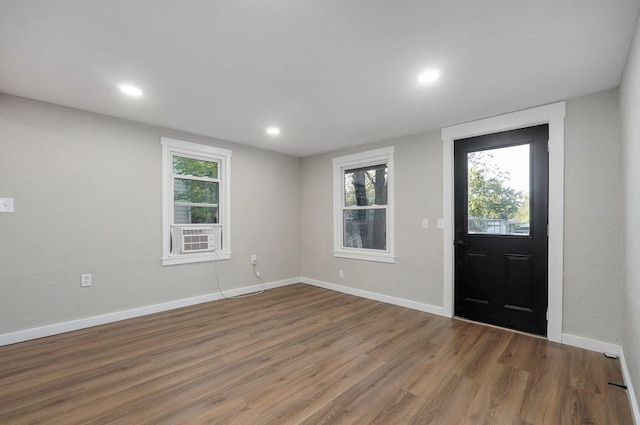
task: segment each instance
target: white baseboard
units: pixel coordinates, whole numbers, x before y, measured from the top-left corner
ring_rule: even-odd
[[[410,300],[372,292],[356,289],[331,283],[303,277],[302,276],[301,282],[315,286],[356,296],[373,300],[387,303],[437,315],[444,316],[444,308]]]
[[[193,297],[116,312],[69,321],[0,335],[0,346],[2,346],[63,333],[142,316],[189,306],[222,299],[223,297],[219,292]],[[231,297],[256,292],[262,290],[262,284],[229,290],[224,290],[224,296]],[[265,289],[270,289],[302,282],[300,277],[283,280],[265,283]]]
[[[563,333],[562,336],[561,343],[572,346],[598,352],[605,352],[620,356],[621,351],[621,347],[618,345],[590,339],[569,334]]]
[[[257,284],[251,286],[228,290],[224,289],[222,291],[225,297],[234,297],[248,294],[261,291],[263,284]],[[295,278],[291,278],[277,281],[269,282],[264,284],[264,289],[271,289],[290,285],[302,282],[300,277]],[[220,296],[220,293],[215,293],[219,298],[217,299],[225,298]]]
[[[623,376],[624,383],[627,387],[627,393],[634,422],[635,425],[640,425],[640,412],[632,382],[626,362],[623,349],[621,346],[590,339],[569,334],[562,334],[562,343],[568,345],[593,351],[614,354],[618,356],[620,361],[620,365]]]
[[[619,357],[623,376],[624,382],[627,387],[627,393],[631,409],[631,411],[634,421],[634,425],[640,425],[640,410],[635,393],[634,389],[625,358],[623,349],[621,348]]]

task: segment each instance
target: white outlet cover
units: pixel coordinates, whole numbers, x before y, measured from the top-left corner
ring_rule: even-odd
[[[0,212],[11,213],[15,212],[14,211],[14,198],[0,198]]]
[[[422,219],[422,228],[424,229],[428,229],[429,227],[429,220],[427,219]]]
[[[442,219],[438,219],[437,222],[437,228],[440,229],[444,229],[444,220]]]
[[[82,274],[81,277],[81,287],[87,287],[92,286],[92,275],[90,274]]]

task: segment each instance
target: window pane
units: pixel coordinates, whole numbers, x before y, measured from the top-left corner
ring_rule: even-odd
[[[344,235],[343,246],[350,248],[358,248],[386,250],[386,209],[363,209],[359,210],[346,210],[343,212],[344,216]]]
[[[218,207],[206,207],[184,206],[176,205],[174,208],[174,224],[213,224],[218,223]]]
[[[530,224],[530,144],[467,153],[468,167],[468,234],[495,234],[528,236]]]
[[[344,171],[345,199],[345,206],[362,206],[383,205],[387,204],[387,164],[381,164],[372,166]]]
[[[174,181],[174,201],[188,202],[193,203],[199,203],[218,204],[218,183],[175,178]]]
[[[218,163],[216,162],[195,159],[176,156],[173,156],[173,172],[176,174],[187,175],[197,177],[217,178],[218,174]]]

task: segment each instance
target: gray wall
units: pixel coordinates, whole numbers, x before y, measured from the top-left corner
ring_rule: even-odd
[[[304,158],[302,162],[302,272],[305,277],[358,289],[442,307],[443,291],[443,267],[442,230],[436,229],[436,220],[443,215],[442,154],[442,144],[439,130],[424,134],[385,141],[356,148]],[[390,264],[333,257],[333,231],[332,158],[339,156],[385,146],[395,146],[394,160],[395,192],[395,238],[397,262]],[[422,218],[429,219],[430,229],[421,229]],[[338,279],[339,270],[344,270],[344,279]]]
[[[217,292],[213,277],[219,272],[224,290],[257,284],[248,257],[255,253],[264,280],[273,281],[300,276],[300,159],[267,151],[10,96],[0,94],[0,197],[15,197],[15,214],[0,214],[0,334]],[[231,183],[233,258],[228,261],[161,266],[162,231],[161,172],[161,135],[233,150]],[[93,273],[93,287],[80,288],[81,273]]]
[[[428,304],[443,308],[443,233],[434,226],[443,213],[442,143],[439,130],[419,135],[380,142],[372,145],[304,158],[302,164],[302,275],[309,278]],[[619,344],[621,339],[620,321],[622,275],[621,270],[622,245],[620,232],[621,220],[620,211],[621,197],[619,116],[616,90],[611,90],[568,101],[565,135],[565,208],[564,333],[606,342]],[[332,256],[332,157],[389,145],[395,145],[396,205],[395,203],[397,264],[386,264],[338,258]],[[421,229],[421,218],[428,218],[431,226],[426,230]],[[338,270],[344,270],[345,279],[338,279]]]
[[[623,347],[628,370],[634,384],[638,404],[640,404],[640,118],[640,29],[636,27],[636,33],[629,54],[620,89],[621,104],[623,176],[623,221],[624,247],[623,326]]]
[[[0,334],[215,292],[214,274],[219,267],[224,289],[256,285],[248,255],[257,253],[264,280],[273,281],[300,276],[439,307],[443,307],[443,232],[436,228],[436,220],[442,217],[442,144],[439,130],[300,159],[221,141],[153,127],[2,94],[0,98],[0,197],[16,198],[16,213],[0,215]],[[566,125],[565,206],[565,262],[564,333],[612,343],[622,342],[622,266],[620,145],[617,91],[608,91],[568,101]],[[161,267],[161,255],[161,135],[232,149],[232,213],[233,259],[229,261]],[[332,157],[389,145],[395,146],[396,264],[388,264],[336,258],[332,256]],[[94,287],[81,290],[79,280],[81,272],[94,274]],[[638,177],[629,165],[625,181]],[[421,229],[421,219],[430,219],[430,229]],[[637,309],[627,307],[627,323]],[[627,288],[626,303],[637,293]],[[627,265],[628,283],[635,270]],[[338,279],[338,270],[344,270],[345,279]]]
[[[594,94],[568,101],[565,132],[565,188],[564,289],[563,332],[602,341],[621,344],[622,275],[622,248],[621,221],[622,187],[620,150],[621,146],[617,91],[613,90]]]

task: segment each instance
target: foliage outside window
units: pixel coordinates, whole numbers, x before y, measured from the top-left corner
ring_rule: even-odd
[[[163,265],[224,259],[230,258],[230,200],[229,191],[231,151],[223,149],[166,138],[162,138],[163,156]],[[208,229],[219,228],[222,234],[221,249],[215,252],[204,252],[177,254],[171,250],[173,228],[204,228]]]
[[[219,165],[217,161],[209,161],[173,155],[172,160],[173,165],[172,170],[174,201],[174,216],[173,224],[218,224],[218,196],[219,182],[217,169]]]
[[[525,236],[529,235],[529,219],[530,211],[528,174],[529,170],[529,159],[528,154],[529,144],[511,147],[467,153],[468,167],[468,233],[515,235]],[[512,174],[517,169],[528,178],[520,180],[520,185],[515,184]],[[520,156],[515,152],[520,151]]]
[[[344,227],[343,243],[344,247],[386,250],[386,219],[387,197],[387,181],[388,165],[384,163],[362,168],[345,170],[344,175],[345,194],[344,205]]]
[[[392,189],[393,147],[346,156],[334,159],[334,248],[334,256],[386,262],[394,262],[392,230],[393,216]]]

